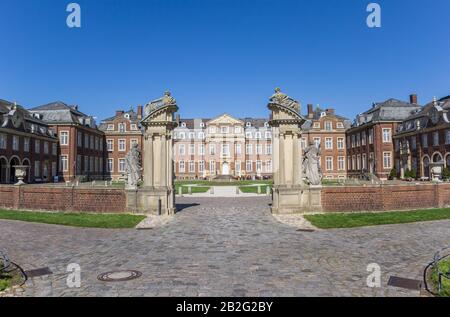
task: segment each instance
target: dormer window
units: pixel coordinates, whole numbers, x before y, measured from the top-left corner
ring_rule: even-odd
[[[137,124],[131,124],[131,130],[137,130]]]
[[[314,122],[313,127],[314,128],[319,129],[320,127],[320,123],[318,122]]]
[[[125,131],[125,124],[123,123],[119,123],[119,127],[118,125],[119,129],[119,132],[124,133]]]
[[[264,125],[265,128],[269,128],[269,123],[267,122],[265,122]]]
[[[123,116],[127,119],[129,119],[130,118],[130,114],[127,113]]]
[[[202,121],[200,124],[200,128],[204,128],[205,126],[205,125]]]
[[[342,122],[338,122],[337,124],[337,128],[340,129],[344,128],[344,127]]]
[[[182,128],[186,128],[186,123],[184,122],[182,122],[181,125]]]
[[[114,131],[114,124],[108,124],[107,126],[107,130],[110,131]]]
[[[325,124],[325,130],[327,131],[331,131],[332,129],[332,122],[330,121],[326,121]]]
[[[325,117],[327,114],[326,112],[321,112],[321,117]]]
[[[212,133],[216,133],[216,127],[214,126],[210,126],[209,128],[209,132]]]
[[[252,126],[250,122],[247,122],[246,125],[246,127],[251,127]]]

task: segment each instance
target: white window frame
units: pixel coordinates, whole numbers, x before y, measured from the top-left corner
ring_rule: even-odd
[[[60,131],[60,145],[64,146],[68,146],[69,144],[69,131]]]
[[[126,139],[119,139],[118,142],[118,151],[121,152],[126,152]],[[123,148],[121,148],[121,143],[123,140]]]

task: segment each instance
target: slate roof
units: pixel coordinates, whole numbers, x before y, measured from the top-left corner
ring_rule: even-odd
[[[202,122],[204,123],[204,127],[206,127],[206,123],[213,119],[202,118],[198,118],[200,119],[181,119],[179,124],[184,123],[186,124],[186,129],[200,129],[200,123]],[[237,119],[240,120],[244,123],[244,127],[248,121],[249,122],[251,123],[252,128],[260,128],[264,127],[264,124],[269,121],[268,119],[254,118],[241,118]]]
[[[371,109],[357,116],[355,121],[352,127],[356,127],[374,122],[383,122],[402,121],[421,110],[421,106],[416,104],[412,104],[396,99],[392,98],[383,102],[374,104]]]
[[[312,129],[313,123],[315,121],[317,121],[322,118],[322,113],[327,111],[322,109],[318,107],[314,110],[313,114],[313,118],[311,119],[307,119],[306,121],[302,126],[302,130],[306,132]],[[334,113],[328,113],[327,112],[326,117],[335,118],[342,121],[344,125],[344,129],[346,130],[350,128],[352,124],[350,119],[347,118],[336,114]]]
[[[128,110],[130,111],[124,111],[122,115],[121,113],[120,117],[125,116],[127,113],[129,116],[129,120],[133,123],[139,124],[141,120],[138,117],[137,113],[132,109]],[[117,115],[102,120],[98,128],[102,131],[106,131],[108,123],[115,121],[119,116]]]
[[[81,124],[92,128],[96,128],[95,121],[93,117],[89,116],[82,112],[78,110],[77,106],[70,106],[63,102],[57,101],[30,109],[31,112],[40,114],[42,121],[48,124]]]

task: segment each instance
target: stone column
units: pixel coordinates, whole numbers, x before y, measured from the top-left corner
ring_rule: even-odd
[[[301,160],[302,154],[299,141],[302,133],[301,127],[306,120],[300,113],[300,103],[282,93],[278,88],[275,94],[271,97],[268,107],[271,112],[271,119],[269,123],[272,128],[273,140],[274,181],[273,194],[272,213],[288,214],[289,213],[301,213],[321,210],[321,186],[309,186],[304,184]]]
[[[127,191],[127,201],[128,209],[136,212],[160,215],[169,215],[175,213],[175,204],[172,138],[173,131],[177,124],[174,119],[174,113],[178,111],[178,107],[175,101],[167,91],[165,96],[148,104],[145,108],[145,116],[141,123],[144,128],[144,155],[143,160],[144,174],[143,178],[144,184],[140,189]]]

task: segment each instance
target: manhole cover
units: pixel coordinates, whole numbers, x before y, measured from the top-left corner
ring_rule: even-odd
[[[123,271],[115,271],[103,273],[98,276],[98,280],[107,282],[126,281],[136,279],[142,276],[142,273],[138,271],[132,270],[127,270]]]

